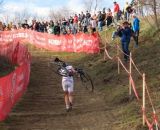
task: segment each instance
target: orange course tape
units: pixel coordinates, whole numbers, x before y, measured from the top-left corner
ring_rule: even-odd
[[[140,100],[139,96],[138,95],[134,81],[130,73],[130,79],[133,90],[138,101]]]
[[[120,63],[124,69],[128,74],[130,73],[122,62],[120,58],[118,56],[118,59]]]
[[[105,52],[108,58],[112,60],[114,59],[109,55],[109,54],[106,48],[105,51]]]

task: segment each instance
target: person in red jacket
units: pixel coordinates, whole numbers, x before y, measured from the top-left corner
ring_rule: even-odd
[[[119,4],[115,1],[114,2],[114,18],[115,22],[118,22],[119,18],[118,18],[120,10]]]
[[[76,34],[78,29],[78,17],[76,13],[73,19],[73,34]]]

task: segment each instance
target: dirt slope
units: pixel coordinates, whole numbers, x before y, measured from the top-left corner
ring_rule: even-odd
[[[89,94],[81,85],[77,85],[75,89],[75,102],[73,111],[68,113],[65,111],[65,107],[63,99],[63,94],[61,86],[61,77],[59,77],[52,72],[48,66],[48,61],[49,63],[50,58],[45,56],[43,57],[38,57],[33,55],[31,69],[31,78],[29,86],[27,91],[20,101],[10,114],[7,120],[0,124],[0,129],[3,130],[111,130],[110,125],[113,116],[107,113],[108,109],[105,103],[104,98],[102,93],[95,91],[94,94]]]

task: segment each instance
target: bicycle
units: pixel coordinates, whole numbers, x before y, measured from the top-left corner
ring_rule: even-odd
[[[94,85],[92,80],[88,73],[86,73],[83,69],[77,68],[75,68],[75,70],[78,75],[78,76],[80,79],[82,83],[82,84],[86,89],[87,90],[90,92],[93,92],[94,90]],[[49,63],[52,64],[57,65],[53,67],[53,71],[60,76],[68,77],[69,76],[75,76],[66,69],[67,64],[63,61],[62,61],[57,58],[58,59],[54,59],[56,60]]]

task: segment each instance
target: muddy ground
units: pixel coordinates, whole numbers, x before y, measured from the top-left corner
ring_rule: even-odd
[[[63,92],[61,86],[61,77],[57,76],[48,66],[48,62],[50,61],[50,58],[45,56],[38,56],[33,54],[32,57],[31,72],[31,76],[30,83],[27,90],[25,94],[20,101],[14,108],[10,114],[6,121],[2,122],[0,125],[0,130],[111,130],[112,128],[110,124],[114,120],[113,115],[106,111],[110,110],[109,109],[104,100],[104,96],[102,92],[96,91],[92,94],[86,91],[87,90],[81,86],[79,81],[79,83],[75,84],[74,103],[73,110],[68,113],[65,110],[65,108],[63,96]]]

